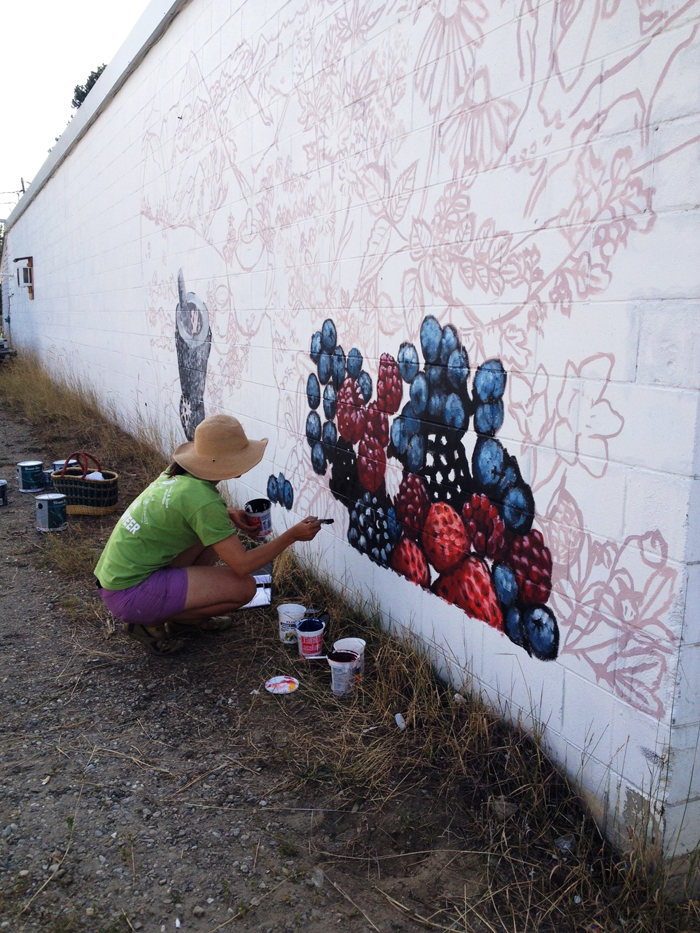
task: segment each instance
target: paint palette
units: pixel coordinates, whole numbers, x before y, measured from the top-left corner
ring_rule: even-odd
[[[281,675],[270,678],[265,684],[266,690],[274,694],[288,694],[297,690],[299,686],[299,682],[296,678],[286,675]]]

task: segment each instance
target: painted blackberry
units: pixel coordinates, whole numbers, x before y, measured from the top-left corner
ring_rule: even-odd
[[[403,388],[399,367],[395,359],[390,354],[384,353],[381,355],[377,383],[377,404],[380,409],[392,415],[398,411],[401,403]]]
[[[350,510],[348,532],[348,540],[352,547],[365,554],[374,562],[386,566],[390,565],[393,546],[389,529],[388,508],[388,503],[386,499],[366,491],[361,497],[357,499]]]
[[[505,524],[497,508],[486,495],[473,494],[462,510],[462,517],[466,530],[470,548],[480,556],[496,560],[502,557],[506,549]]]
[[[361,496],[362,492],[359,481],[357,458],[352,445],[338,436],[335,446],[331,449],[325,448],[331,467],[331,477],[329,483],[329,488],[333,496],[349,509],[356,500]]]

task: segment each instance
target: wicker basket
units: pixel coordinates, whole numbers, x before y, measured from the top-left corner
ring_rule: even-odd
[[[67,458],[62,469],[52,472],[52,479],[56,491],[66,496],[66,505],[67,513],[73,515],[104,515],[115,511],[118,506],[118,473],[102,469],[98,460],[88,452],[74,452]],[[94,470],[101,472],[104,480],[87,479],[87,474],[92,471],[87,463],[90,459],[94,464]],[[68,462],[72,459],[77,459],[79,466],[67,467]]]

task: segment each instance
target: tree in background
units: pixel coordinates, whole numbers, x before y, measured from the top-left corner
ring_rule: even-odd
[[[82,104],[90,91],[106,67],[106,64],[102,63],[96,70],[92,71],[84,85],[76,85],[74,89],[73,100],[72,98],[71,105],[74,109],[78,109]]]

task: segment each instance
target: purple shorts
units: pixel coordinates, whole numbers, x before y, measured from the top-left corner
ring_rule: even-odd
[[[156,571],[140,583],[123,590],[108,590],[98,586],[98,593],[111,613],[123,622],[131,624],[154,625],[160,620],[169,618],[182,612],[185,607],[188,586],[187,569],[167,567]]]

